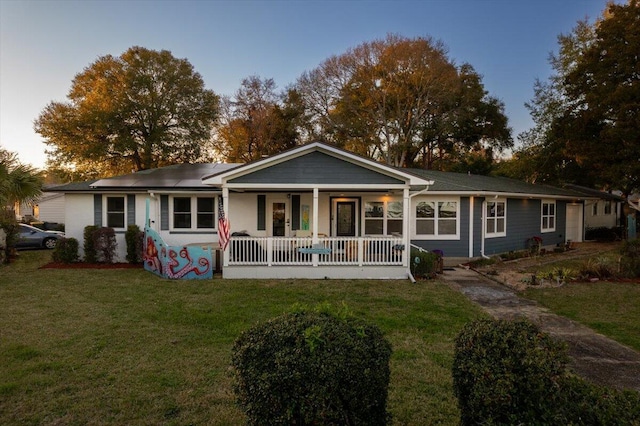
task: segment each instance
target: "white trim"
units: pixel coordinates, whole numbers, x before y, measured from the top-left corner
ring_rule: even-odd
[[[314,188],[323,189],[360,190],[370,191],[373,190],[377,191],[384,190],[402,190],[410,186],[403,184],[387,184],[383,185],[379,184],[350,184],[346,183],[332,184],[304,183],[229,183],[224,186],[230,189],[241,189],[245,190],[254,189],[267,189],[272,190],[276,187],[278,190],[287,189],[310,189]]]
[[[506,237],[507,233],[507,219],[508,215],[507,210],[507,198],[495,198],[493,199],[485,200],[484,209],[483,215],[485,223],[484,227],[485,231],[484,238],[495,238]],[[492,203],[504,203],[504,216],[497,216],[488,217],[487,212],[488,204]],[[493,232],[491,233],[487,231],[487,224],[489,219],[493,220],[495,225],[494,229],[497,228],[497,222],[500,217],[504,217],[504,230],[500,232]]]
[[[412,239],[421,240],[460,240],[461,206],[461,199],[457,197],[449,197],[442,195],[431,193],[433,195],[421,197],[414,197],[411,210],[411,214],[412,234],[411,232]],[[456,202],[456,234],[437,234],[439,217],[437,217],[438,205],[441,202]],[[421,202],[435,202],[434,219],[434,234],[417,234],[417,205]]]
[[[557,223],[557,205],[556,200],[552,200],[548,199],[546,200],[542,199],[541,202],[541,211],[540,209],[541,214],[540,231],[542,233],[548,233],[556,231]],[[546,215],[547,219],[553,217],[553,227],[544,228],[544,221],[545,217],[544,212],[544,206],[545,204],[549,205],[553,205],[553,215]]]
[[[474,238],[474,201],[475,201],[472,195],[469,199],[469,247],[468,245],[469,250],[468,257],[473,258],[473,254],[474,244],[473,246]]]
[[[197,232],[202,233],[217,232],[218,208],[218,199],[219,195],[209,194],[177,193],[168,194],[169,232]],[[190,198],[190,204],[191,226],[188,228],[178,228],[174,226],[175,215],[174,204],[174,198]],[[201,228],[197,227],[197,217],[198,213],[197,206],[197,198],[213,198],[213,227],[209,228]]]
[[[127,229],[127,218],[128,198],[126,194],[114,193],[112,194],[105,194],[102,198],[102,221],[103,227],[109,227],[108,218],[108,198],[123,198],[124,200],[123,222],[124,226],[122,227],[116,227],[110,226],[116,231],[123,231]]]
[[[360,203],[361,203],[360,198],[349,196],[345,196],[341,197],[335,197],[331,198],[330,223],[330,236],[337,236],[337,202],[351,202],[355,203],[354,219],[355,221],[354,227],[355,236],[360,236],[360,224],[362,219],[363,221],[364,210]],[[360,213],[362,210],[362,218]]]
[[[384,175],[403,180],[408,184],[413,185],[428,185],[429,181],[423,178],[374,161],[335,147],[319,142],[313,142],[285,152],[251,163],[230,170],[219,174],[207,176],[202,179],[202,184],[215,185],[227,185],[231,187],[228,181],[284,162],[311,152],[320,152],[349,162]],[[307,184],[308,187],[313,184]],[[273,187],[272,183],[269,187]]]

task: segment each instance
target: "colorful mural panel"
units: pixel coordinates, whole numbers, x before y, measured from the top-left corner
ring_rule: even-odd
[[[207,279],[213,277],[213,263],[211,249],[206,249],[196,246],[170,246],[164,243],[160,235],[153,229],[145,227],[144,238],[143,257],[145,270],[151,272],[164,278],[173,279]]]

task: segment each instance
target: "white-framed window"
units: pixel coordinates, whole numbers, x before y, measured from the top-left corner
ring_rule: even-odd
[[[459,213],[460,204],[459,199],[420,199],[415,202],[413,213],[415,216],[415,232],[416,238],[433,239],[459,239]]]
[[[607,215],[611,215],[612,213],[612,202],[610,201],[605,201],[604,204],[604,214]]]
[[[489,238],[496,237],[502,237],[506,236],[506,207],[507,205],[506,200],[501,200],[496,200],[486,201],[485,222],[485,236]]]
[[[104,208],[105,213],[104,222],[105,226],[115,229],[124,229],[126,226],[126,196],[122,195],[109,195],[105,197]]]
[[[171,229],[180,230],[211,230],[216,228],[216,200],[215,196],[200,196],[176,195],[170,197],[170,205]]]
[[[402,234],[403,229],[403,202],[392,200],[383,200],[379,201],[364,201],[364,231],[365,235],[383,235]]]
[[[555,231],[556,227],[556,205],[555,201],[542,200],[541,228],[541,232],[551,232]]]

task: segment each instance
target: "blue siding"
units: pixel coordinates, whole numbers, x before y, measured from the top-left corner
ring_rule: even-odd
[[[566,201],[556,201],[556,228],[555,232],[541,233],[541,212],[542,199],[507,199],[507,230],[505,237],[485,238],[485,255],[493,255],[512,251],[523,250],[528,247],[528,239],[534,236],[542,237],[544,246],[552,246],[564,243],[566,238]],[[413,240],[412,243],[428,250],[442,250],[446,257],[469,257],[469,212],[470,200],[467,196],[460,199],[460,240]],[[486,199],[478,196],[474,199],[473,226],[473,257],[481,257],[483,222],[483,203]]]
[[[505,237],[491,238],[485,239],[485,255],[492,255],[512,251],[523,250],[528,247],[528,240],[535,236],[541,236],[543,241],[542,244],[545,246],[560,244],[564,243],[565,238],[566,220],[566,202],[562,201],[556,201],[556,232],[541,233],[541,213],[542,200],[538,199],[507,199],[507,231]]]
[[[460,199],[460,240],[413,240],[412,243],[427,250],[439,250],[443,251],[445,257],[468,257],[469,251],[468,245],[469,243],[469,208],[470,202],[468,196]],[[410,226],[415,226],[415,223]]]
[[[230,183],[263,183],[286,184],[299,183],[338,184],[342,183],[357,184],[403,184],[403,181],[328,155],[318,152],[310,153],[231,180]]]

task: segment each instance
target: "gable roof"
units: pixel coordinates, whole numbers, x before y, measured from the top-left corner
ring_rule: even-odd
[[[319,186],[328,185],[353,185],[372,186],[384,184],[395,185],[430,185],[429,181],[418,175],[409,172],[405,169],[396,168],[321,142],[312,142],[254,162],[248,163],[231,170],[213,174],[202,179],[204,183],[215,185],[225,185],[229,186],[251,184],[257,187],[271,184],[308,185],[315,184]],[[310,160],[320,160],[324,163],[319,167],[312,167]],[[286,182],[283,167],[287,167]],[[349,178],[356,179],[352,184]],[[341,171],[337,176],[336,170]]]
[[[570,184],[566,184],[565,187],[570,189],[584,194],[589,197],[612,201],[625,201],[625,198],[619,195],[591,188],[578,185]]]

